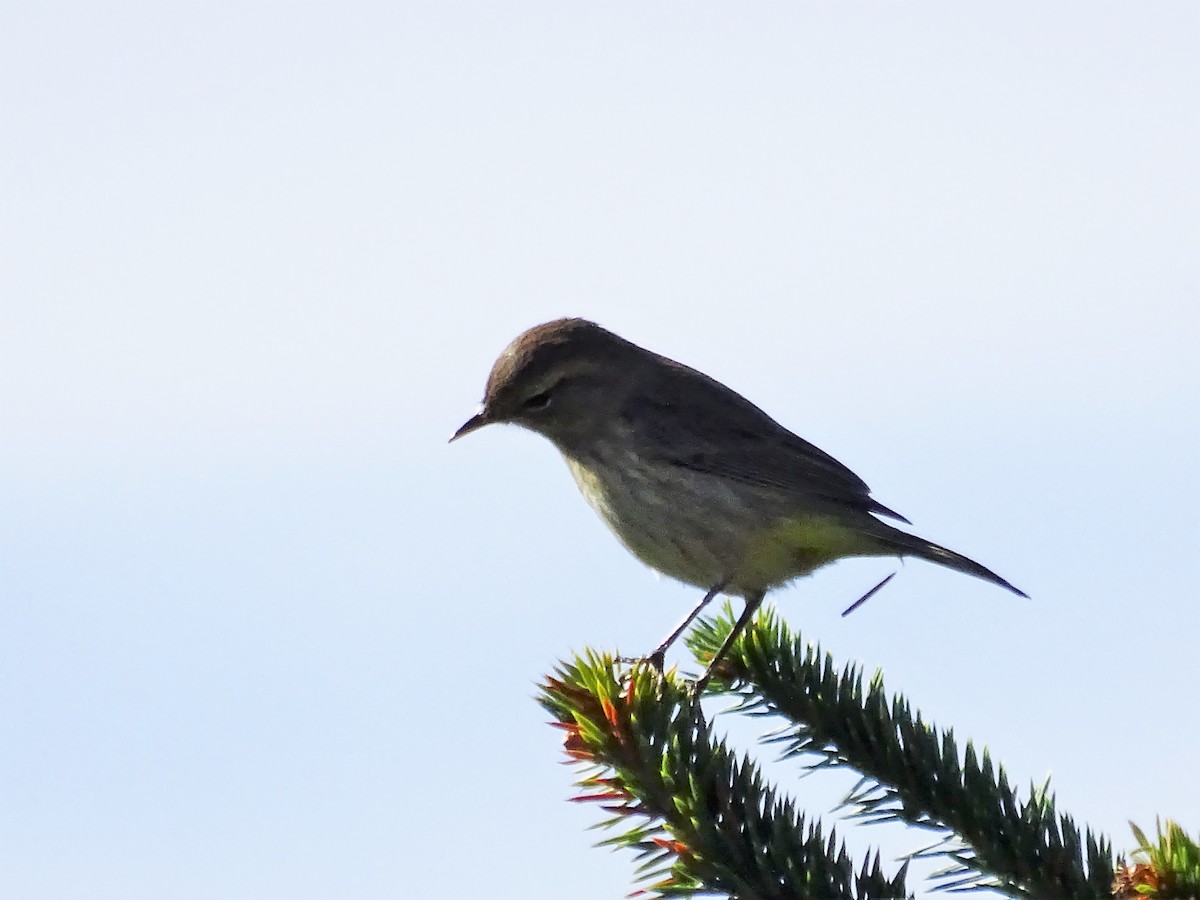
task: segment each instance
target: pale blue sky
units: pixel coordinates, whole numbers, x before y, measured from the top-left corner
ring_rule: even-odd
[[[574,806],[556,735],[532,699],[535,681],[572,648],[646,652],[696,599],[696,591],[652,577],[603,531],[548,445],[517,430],[492,429],[448,448],[444,439],[476,406],[491,359],[523,327],[577,313],[719,377],[857,471],[923,535],[976,557],[1033,595],[1031,601],[917,561],[855,616],[837,614],[891,566],[881,561],[843,563],[774,596],[785,617],[844,660],[879,668],[931,718],[987,745],[1019,784],[1052,776],[1062,808],[1129,845],[1127,822],[1171,816],[1200,831],[1192,694],[1200,675],[1200,618],[1195,614],[1197,473],[1200,14],[1193,3],[617,4],[8,3],[0,13],[0,409],[6,437],[0,463],[0,896],[42,898],[614,898],[630,890],[631,859],[591,848],[597,811]],[[825,813],[848,782],[795,781],[795,765],[774,770],[811,812]],[[926,842],[925,835],[854,829],[855,849],[881,840],[891,857]]]

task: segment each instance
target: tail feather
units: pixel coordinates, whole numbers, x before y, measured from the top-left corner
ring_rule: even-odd
[[[914,556],[976,577],[1002,587],[1023,598],[1028,598],[1028,595],[1003,578],[981,564],[961,554],[916,536],[888,527],[888,534],[881,536],[883,545],[890,551],[902,556]]]

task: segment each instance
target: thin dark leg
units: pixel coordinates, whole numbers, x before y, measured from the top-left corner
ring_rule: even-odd
[[[700,602],[679,624],[657,648],[646,658],[657,671],[662,672],[665,658],[665,653],[704,608],[710,602],[728,585],[730,579],[726,578],[711,588]]]
[[[702,676],[696,681],[693,689],[696,697],[700,696],[716,668],[725,656],[736,639],[745,628],[765,598],[765,591],[747,596],[745,607],[736,623],[710,662]]]

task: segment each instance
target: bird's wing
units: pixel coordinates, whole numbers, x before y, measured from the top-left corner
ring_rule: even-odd
[[[906,523],[907,519],[871,498],[867,483],[833,457],[788,430],[731,389],[697,371],[672,361],[670,375],[653,391],[632,391],[623,409],[625,426],[644,432],[641,436],[662,460],[679,467],[783,491],[800,499],[820,498],[858,511],[887,516]]]

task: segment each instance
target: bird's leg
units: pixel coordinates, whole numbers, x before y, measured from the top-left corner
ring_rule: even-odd
[[[717,667],[726,655],[735,640],[745,628],[765,598],[765,590],[747,596],[744,610],[720,647],[716,652],[702,676],[695,683],[693,687],[694,696],[699,697]]]
[[[646,659],[658,672],[662,673],[665,660],[665,653],[704,608],[710,602],[726,587],[731,579],[727,576],[711,588],[699,603]]]

